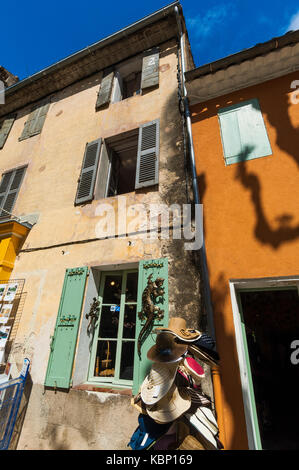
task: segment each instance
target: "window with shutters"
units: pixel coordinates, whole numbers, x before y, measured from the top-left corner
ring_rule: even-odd
[[[109,105],[109,103],[115,103],[137,95],[141,95],[143,92],[159,85],[159,51],[157,47],[147,51],[117,65],[104,70],[101,84],[99,90],[96,105],[96,110]]]
[[[272,151],[258,100],[253,99],[248,101],[244,102],[221,109],[218,112],[225,163],[227,165],[271,155]]]
[[[0,185],[0,218],[11,218],[13,209],[24,177],[26,169],[26,167],[21,167],[7,172],[2,175],[2,179]]]
[[[141,188],[157,185],[159,180],[159,119],[142,125],[137,129],[108,138],[104,140],[100,138],[86,145],[80,176],[78,180],[77,194],[75,200],[75,205],[82,204],[95,199],[99,199],[129,193]]]
[[[34,106],[31,111],[27,120],[25,123],[24,128],[22,134],[19,138],[20,141],[41,133],[46,117],[50,104],[49,100],[48,100]]]

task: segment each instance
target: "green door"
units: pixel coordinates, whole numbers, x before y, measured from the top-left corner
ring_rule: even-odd
[[[88,268],[86,267],[67,269],[65,276],[55,328],[51,343],[51,348],[45,382],[45,386],[61,388],[69,388],[71,380],[72,369],[80,319]]]

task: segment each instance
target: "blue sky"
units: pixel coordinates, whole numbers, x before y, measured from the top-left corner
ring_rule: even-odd
[[[0,57],[0,64],[22,79],[91,44],[161,8],[172,1],[152,0],[150,2],[124,1],[115,0],[109,2],[90,0],[81,3],[68,0],[45,2],[34,0],[27,0],[27,2],[2,2],[0,11],[2,47]],[[181,0],[186,21],[195,64],[197,66],[213,61],[283,34],[290,29],[299,29],[299,7],[298,0],[266,0],[213,0],[202,2],[195,0]]]

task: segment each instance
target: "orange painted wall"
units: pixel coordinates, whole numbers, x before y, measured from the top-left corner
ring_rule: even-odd
[[[298,275],[299,271],[299,104],[292,104],[290,86],[293,80],[299,80],[299,73],[294,73],[223,96],[191,107],[194,144],[199,187],[204,216],[205,238],[214,312],[217,344],[221,359],[221,373],[224,426],[221,431],[227,449],[246,449],[248,445],[247,440],[238,362],[235,340],[233,318],[229,289],[229,280],[235,278],[251,278]],[[225,166],[217,113],[218,108],[244,101],[258,97],[273,153],[269,156],[231,165]]]

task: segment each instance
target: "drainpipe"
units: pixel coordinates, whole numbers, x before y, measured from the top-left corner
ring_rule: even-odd
[[[196,170],[191,118],[187,93],[185,82],[185,74],[186,70],[185,61],[185,47],[178,6],[175,6],[175,11],[179,34],[179,39],[181,55],[181,65],[183,92],[184,111],[185,115],[188,139],[189,151],[192,174],[192,184],[195,204],[200,204],[199,194]],[[203,235],[203,243],[199,253],[202,267],[204,294],[205,299],[204,299],[207,317],[207,326],[208,332],[215,340],[215,334],[212,304],[208,271],[204,238],[204,233]],[[221,387],[221,378],[218,366],[211,369],[217,418],[222,442],[226,449],[222,398]]]

